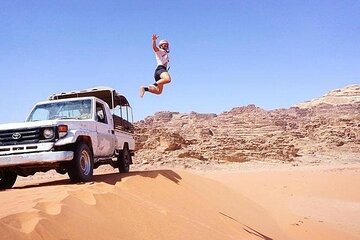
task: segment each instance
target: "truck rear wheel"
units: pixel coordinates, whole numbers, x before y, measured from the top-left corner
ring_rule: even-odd
[[[17,178],[17,174],[15,172],[9,171],[0,171],[0,190],[2,190],[12,188],[15,183]]]
[[[120,153],[118,157],[118,162],[119,172],[121,173],[125,173],[129,172],[130,168],[130,165],[132,161],[131,159],[131,155],[127,145],[125,145],[123,150]]]
[[[72,161],[68,170],[68,174],[72,182],[84,182],[91,181],[93,175],[94,161],[92,153],[89,147],[86,143],[81,142],[77,145],[74,153],[74,157]]]

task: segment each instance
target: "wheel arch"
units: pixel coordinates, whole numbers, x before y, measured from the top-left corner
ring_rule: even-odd
[[[90,136],[82,135],[78,136],[78,137],[75,144],[78,145],[80,143],[86,143],[90,149],[92,153],[93,154],[94,154],[92,142],[92,140]]]

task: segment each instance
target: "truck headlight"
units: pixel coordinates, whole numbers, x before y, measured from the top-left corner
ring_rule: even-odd
[[[66,125],[59,125],[58,128],[59,137],[61,138],[65,136],[67,134],[68,130],[68,126]]]
[[[46,139],[52,139],[54,136],[54,129],[52,128],[45,128],[43,131],[43,137]]]

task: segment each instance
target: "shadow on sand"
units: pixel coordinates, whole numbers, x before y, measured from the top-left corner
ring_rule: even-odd
[[[254,235],[264,240],[273,240],[273,239],[265,235],[250,227],[240,222],[234,218],[221,212],[218,212],[222,215],[242,225],[243,230],[249,233],[250,234]]]
[[[11,189],[21,189],[34,188],[52,186],[58,186],[63,185],[67,186],[76,185],[81,185],[97,183],[103,182],[111,185],[115,185],[116,183],[121,182],[121,180],[125,178],[134,176],[138,176],[155,179],[159,176],[162,176],[177,184],[179,183],[182,178],[179,174],[171,170],[148,170],[144,171],[137,171],[126,173],[111,173],[98,175],[94,175],[92,181],[90,182],[77,183],[73,183],[68,179],[56,180],[27,185],[24,186],[14,187]]]

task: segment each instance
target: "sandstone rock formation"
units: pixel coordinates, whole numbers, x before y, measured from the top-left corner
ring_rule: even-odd
[[[194,162],[240,162],[252,160],[267,160],[271,159],[287,161],[291,161],[302,155],[321,154],[332,154],[338,156],[348,153],[360,154],[360,102],[349,100],[350,104],[326,104],[321,101],[313,100],[310,108],[296,107],[267,111],[253,105],[238,107],[218,115],[214,114],[209,114],[169,112],[159,112],[152,116],[148,117],[144,120],[136,123],[137,146],[136,161],[145,163],[183,161],[189,163]],[[360,89],[360,86],[351,86],[352,89]],[[326,98],[331,102],[329,96],[333,93],[329,93]],[[343,92],[348,92],[349,88],[345,88]],[[360,97],[360,92],[354,98]]]
[[[359,103],[360,101],[360,85],[351,85],[341,89],[337,89],[330,92],[319,98],[304,102],[297,105],[295,106],[302,108],[308,108],[319,105],[320,104],[324,104],[339,105],[348,104]]]

